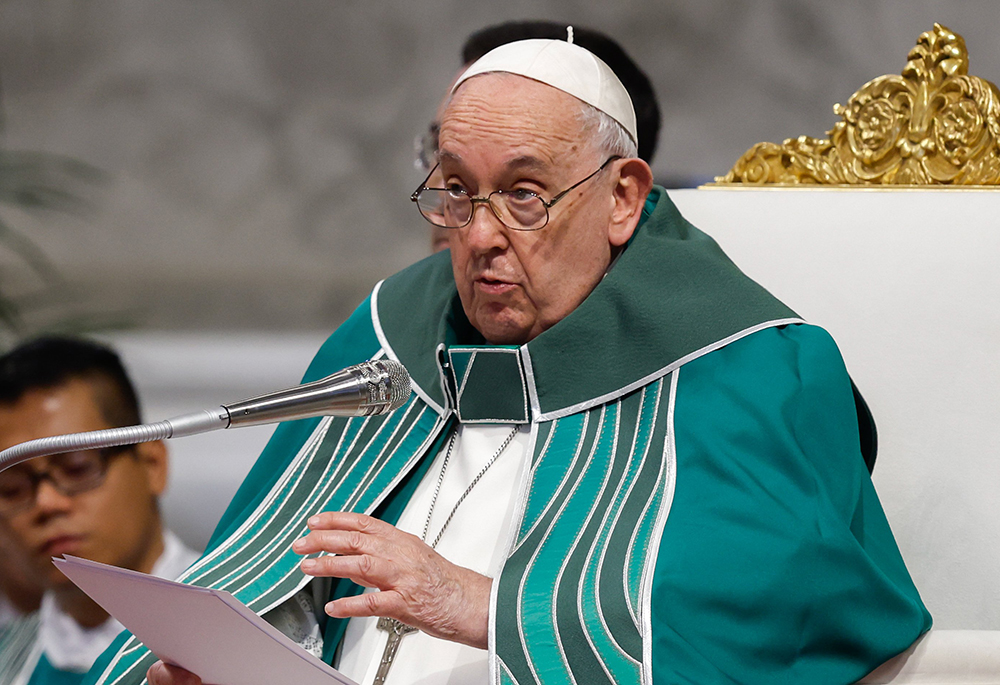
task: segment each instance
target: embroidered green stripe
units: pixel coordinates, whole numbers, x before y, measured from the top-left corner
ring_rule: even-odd
[[[617,614],[613,610],[602,612],[602,599],[599,592],[598,577],[603,567],[608,540],[626,493],[632,485],[644,453],[644,445],[638,442],[641,408],[648,392],[644,390],[624,397],[620,403],[620,416],[616,450],[606,488],[595,508],[597,514],[584,533],[583,539],[588,542],[583,561],[577,599],[580,625],[599,660],[604,662],[605,671],[615,679],[637,675],[636,665],[641,659],[641,640],[638,655],[625,652],[619,641],[628,641],[627,629],[636,634],[627,607],[621,573],[618,574],[617,595],[620,599]],[[613,590],[610,596],[603,599],[615,605]],[[626,624],[620,625],[623,618]]]
[[[598,615],[614,644],[626,654],[634,665],[642,660],[642,637],[632,612],[629,598],[633,592],[638,596],[642,578],[627,579],[625,570],[629,563],[629,551],[636,552],[640,558],[639,567],[643,566],[649,550],[644,547],[630,550],[632,536],[646,512],[645,504],[654,492],[663,488],[658,479],[662,461],[662,450],[658,449],[657,437],[666,434],[666,412],[658,416],[659,410],[666,408],[666,402],[661,402],[663,382],[659,381],[644,392],[634,446],[629,457],[629,470],[635,469],[634,477],[622,483],[616,496],[617,504],[616,518],[611,521],[606,529],[600,560],[595,571],[596,607]],[[600,624],[588,619],[587,625],[593,628]],[[655,519],[655,509],[647,515]]]
[[[554,565],[562,560],[556,576],[555,597],[555,626],[558,645],[563,657],[561,665],[569,671],[569,676],[575,681],[585,676],[590,682],[612,681],[607,675],[606,666],[589,647],[577,605],[577,595],[589,542],[600,522],[598,506],[608,483],[619,469],[614,456],[619,427],[621,403],[619,401],[607,406],[602,418],[598,437],[585,472],[573,492],[539,560]],[[544,651],[536,646],[530,656],[535,663],[546,657]],[[541,652],[537,661],[535,651]]]
[[[285,504],[270,518],[266,533],[260,539],[264,545],[256,550],[251,545],[251,562],[242,568],[239,576],[230,576],[224,582],[214,585],[231,592],[253,610],[262,611],[285,596],[295,591],[304,579],[297,569],[299,557],[290,551],[290,544],[307,532],[306,519],[316,511],[332,504],[331,499],[341,486],[324,475],[326,465],[344,459],[349,466],[343,479],[348,482],[365,466],[359,463],[361,453],[372,450],[380,450],[391,432],[409,424],[413,416],[391,416],[387,420],[351,419],[352,422],[364,422],[351,454],[336,454],[331,458],[316,449],[316,458],[310,460],[309,465],[297,478],[298,489],[290,494]],[[410,415],[413,407],[412,403],[407,409]],[[384,458],[375,460],[380,463]]]
[[[304,532],[307,515],[319,510],[343,510],[349,501],[356,511],[370,511],[388,490],[395,478],[407,468],[406,464],[418,455],[439,421],[437,415],[414,397],[406,408],[383,417],[322,422],[296,458],[296,463],[261,506],[250,524],[244,526],[212,555],[192,568],[184,582],[205,586],[208,579],[232,593],[253,609],[260,611],[274,605],[296,591],[306,579],[298,569],[299,556],[290,552],[290,543]],[[113,685],[132,673],[138,680],[155,658],[132,637],[99,681]],[[330,463],[338,466],[327,473]]]
[[[537,679],[546,683],[569,682],[557,617],[557,607],[553,605],[553,595],[557,593],[562,562],[568,555],[568,548],[576,539],[576,528],[586,515],[586,510],[581,510],[579,494],[581,489],[585,492],[592,490],[589,478],[600,438],[608,439],[605,423],[606,413],[617,413],[614,406],[605,406],[588,412],[588,424],[584,437],[575,452],[580,456],[573,476],[559,494],[560,505],[550,516],[551,521],[534,549],[521,583],[518,600],[521,619],[519,629],[530,625],[532,635],[523,635],[522,639],[532,641],[527,647],[527,658]],[[562,458],[570,462],[569,454]],[[553,451],[560,448],[553,445]]]
[[[302,473],[321,468],[323,462],[318,456],[327,449],[332,450],[342,437],[351,440],[361,428],[362,422],[354,421],[342,422],[331,430],[331,421],[325,419],[317,427],[314,434],[302,449],[286,475],[276,485],[268,499],[263,502],[253,517],[224,544],[219,546],[212,554],[198,562],[181,577],[184,582],[209,587],[225,587],[228,580],[243,573],[248,564],[254,563],[254,553],[260,552],[273,538],[273,534],[285,526],[276,516],[264,515],[264,511],[273,513],[275,501],[279,503],[277,511],[286,512],[297,510],[302,498],[293,496],[303,485]],[[314,487],[316,480],[312,479],[305,482],[308,489]]]
[[[532,459],[532,484],[527,497],[517,539],[519,543],[537,523],[551,497],[551,491],[539,492],[539,488],[547,486],[554,487],[568,474],[568,470],[557,472],[560,468],[565,469],[565,464],[552,466],[547,458],[549,446],[557,433],[556,426],[560,427],[559,440],[564,439],[560,431],[575,430],[576,426],[571,427],[571,421],[554,421],[536,425],[535,444],[542,447],[536,449]]]
[[[291,543],[307,531],[305,521],[311,514],[321,510],[341,510],[364,511],[371,502],[383,493],[372,488],[365,491],[368,499],[360,499],[353,493],[349,499],[345,495],[353,483],[364,479],[370,482],[384,469],[394,472],[402,469],[386,469],[390,461],[407,462],[406,452],[393,454],[388,448],[396,435],[409,433],[416,425],[423,412],[412,401],[409,407],[388,419],[380,422],[369,418],[351,454],[345,458],[353,465],[339,482],[330,482],[321,490],[304,502],[294,514],[299,522],[298,527],[291,523],[285,530],[285,536],[275,543],[272,553],[267,555],[274,560],[271,566],[255,578],[252,583],[237,590],[234,594],[252,609],[262,612],[282,601],[309,580],[298,570],[300,557],[290,551]],[[332,459],[323,457],[324,462],[336,464],[339,458],[336,454]],[[422,442],[428,432],[419,431],[418,444]],[[380,423],[377,430],[370,429]],[[372,439],[364,441],[369,434]],[[372,464],[366,466],[368,459]]]
[[[595,422],[590,420],[593,410],[554,421],[551,429],[553,436],[547,445],[544,460],[536,463],[535,469],[550,468],[554,471],[545,477],[534,479],[537,486],[530,495],[545,502],[538,507],[542,513],[532,526],[523,526],[517,547],[507,560],[498,579],[498,605],[517,606],[517,612],[508,611],[498,612],[495,621],[497,652],[517,682],[534,682],[535,678],[520,629],[525,620],[521,592],[527,568],[557,514],[560,505],[585,465],[581,454],[590,451],[586,443],[593,440],[594,432],[587,429]],[[546,466],[546,462],[551,459],[552,467]]]
[[[528,494],[516,546],[498,578],[498,607],[516,601],[519,613],[513,621],[509,612],[496,612],[497,677],[500,683],[561,683],[636,682],[640,679],[643,639],[637,616],[643,569],[649,554],[648,545],[665,487],[664,450],[669,421],[668,376],[611,404],[574,415],[537,427],[534,487]]]
[[[649,461],[640,477],[636,490],[623,507],[623,515],[632,518],[635,512],[641,512],[634,516],[638,523],[631,530],[623,529],[621,537],[616,537],[616,545],[624,544],[627,539],[629,544],[623,549],[615,552],[616,556],[621,555],[625,571],[628,602],[633,611],[633,617],[638,623],[642,578],[657,515],[662,506],[667,474],[666,467],[667,453],[664,448],[670,428],[668,419],[669,405],[666,390],[672,378],[668,377],[661,382],[664,384],[658,411],[658,417],[651,440],[651,450],[662,458]],[[637,552],[645,549],[644,553]]]

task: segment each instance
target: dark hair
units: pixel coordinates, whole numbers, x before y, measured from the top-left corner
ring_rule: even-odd
[[[605,34],[598,31],[573,25],[574,43],[590,51],[606,63],[619,78],[631,97],[637,120],[638,156],[651,164],[656,151],[661,123],[661,114],[651,82],[647,76],[616,41]],[[565,40],[567,36],[567,24],[547,21],[513,21],[487,27],[475,32],[468,37],[462,48],[463,63],[468,64],[478,59],[494,48],[514,41],[537,38]]]
[[[29,391],[39,389],[52,389],[75,379],[87,381],[93,390],[96,403],[111,428],[141,423],[139,404],[135,390],[117,354],[107,346],[88,340],[63,336],[45,336],[23,343],[0,357],[0,404],[15,404]]]

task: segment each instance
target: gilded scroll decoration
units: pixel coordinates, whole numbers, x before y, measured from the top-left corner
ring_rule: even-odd
[[[934,30],[921,34],[901,74],[881,76],[867,83],[850,98],[846,105],[834,105],[834,112],[841,117],[823,140],[804,136],[777,143],[759,143],[745,153],[727,175],[715,178],[716,184],[771,185],[1000,185],[1000,92],[993,83],[968,74],[968,54],[963,37],[936,23]]]

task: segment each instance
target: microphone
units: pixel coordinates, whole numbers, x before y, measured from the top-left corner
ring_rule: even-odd
[[[317,381],[221,406],[215,409],[186,414],[155,423],[62,435],[31,440],[0,451],[0,471],[32,458],[72,451],[111,447],[192,435],[226,428],[259,425],[322,416],[362,417],[384,414],[403,406],[410,397],[411,385],[409,374],[399,361],[379,359],[349,367]]]

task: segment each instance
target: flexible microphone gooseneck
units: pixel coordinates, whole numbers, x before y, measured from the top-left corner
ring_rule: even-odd
[[[404,405],[411,395],[410,377],[403,365],[394,360],[380,359],[349,367],[320,380],[208,410],[182,415],[155,423],[55,436],[27,441],[0,451],[0,471],[32,458],[72,451],[111,447],[192,435],[226,428],[259,425],[322,416],[370,416],[388,413]]]

